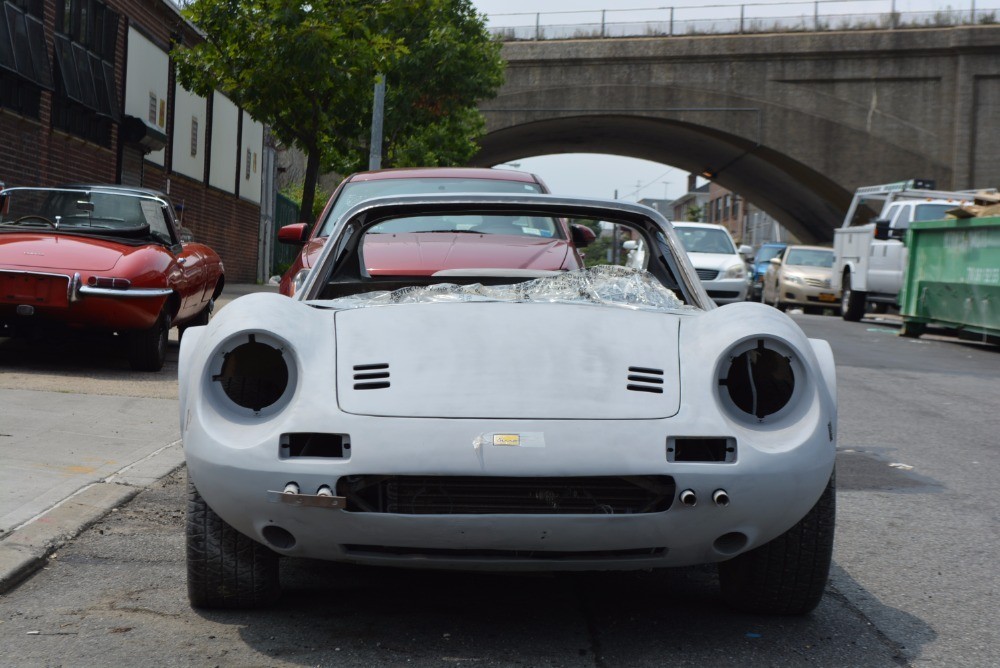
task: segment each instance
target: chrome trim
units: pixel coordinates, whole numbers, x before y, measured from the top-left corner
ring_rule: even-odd
[[[174,290],[167,288],[162,289],[156,288],[131,288],[125,289],[103,288],[81,285],[78,290],[79,294],[90,296],[102,296],[126,298],[145,298],[164,297],[172,294]]]
[[[79,300],[79,289],[81,285],[81,278],[79,273],[77,271],[69,281],[67,291],[68,302],[72,303]]]

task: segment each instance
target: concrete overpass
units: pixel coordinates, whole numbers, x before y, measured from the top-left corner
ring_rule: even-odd
[[[941,189],[1000,186],[1000,25],[947,28],[749,35],[508,42],[502,51],[508,63],[506,82],[495,99],[482,103],[488,130],[474,164],[492,165],[538,155],[572,152],[608,153],[657,161],[706,176],[749,199],[805,241],[830,241],[857,187],[914,178],[933,178]]]

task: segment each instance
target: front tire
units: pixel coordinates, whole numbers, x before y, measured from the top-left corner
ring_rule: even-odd
[[[165,363],[170,325],[170,316],[164,311],[160,315],[152,328],[136,332],[129,335],[129,360],[131,368],[138,371],[160,371]]]
[[[729,605],[741,611],[757,614],[801,615],[812,611],[821,600],[827,583],[832,556],[835,520],[835,476],[831,476],[829,483],[818,501],[805,517],[785,533],[763,545],[718,565],[722,595]]]
[[[278,555],[263,545],[243,535],[219,517],[206,503],[189,479],[186,525],[186,542],[188,597],[192,606],[200,608],[257,608],[272,604],[281,596],[278,568]]]
[[[844,320],[856,322],[861,320],[864,314],[866,305],[866,292],[854,291],[851,286],[851,277],[850,272],[845,272],[842,283],[841,313]]]

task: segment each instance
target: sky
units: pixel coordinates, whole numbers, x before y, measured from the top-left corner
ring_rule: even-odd
[[[645,198],[674,199],[686,193],[688,172],[662,164],[619,156],[595,154],[563,154],[520,159],[504,166],[538,174],[554,193],[571,196],[614,198],[616,190],[620,199],[634,201]],[[488,25],[534,25],[535,13],[540,13],[540,23],[582,23],[600,20],[600,9],[608,10],[608,22],[613,16],[623,20],[642,20],[661,17],[666,7],[673,6],[699,12],[698,18],[710,17],[712,12],[732,12],[738,0],[673,0],[537,0],[472,0],[473,5],[488,17]],[[1000,0],[868,0],[860,2],[820,0],[823,11],[832,14],[888,12],[893,5],[899,11],[918,11],[942,8],[967,9],[974,5],[978,9],[1000,7]],[[750,0],[758,5],[755,10],[764,15],[770,10],[786,17],[793,3],[797,8],[792,15],[800,13],[803,5],[808,13],[813,2]],[[775,4],[773,10],[759,4]],[[523,17],[510,15],[524,12]],[[633,9],[649,11],[626,12]]]
[[[614,199],[616,190],[620,199],[634,201],[645,198],[664,199],[675,199],[686,192],[687,172],[660,163],[618,156],[586,153],[554,155],[521,159],[504,166],[538,174],[553,193],[563,195]],[[530,23],[532,17],[513,17],[500,15],[522,12],[542,12],[576,10],[597,10],[618,5],[629,8],[664,7],[664,0],[547,0],[472,0],[477,9],[487,15],[496,14],[495,23],[523,24],[525,19]],[[569,19],[587,21],[589,17]]]

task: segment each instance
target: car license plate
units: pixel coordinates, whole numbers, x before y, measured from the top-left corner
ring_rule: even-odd
[[[68,301],[67,291],[68,281],[67,277],[43,275],[6,273],[0,272],[0,302],[31,305],[68,306]]]
[[[832,302],[836,300],[836,296],[831,293],[820,293],[818,296],[818,300],[826,302]]]

